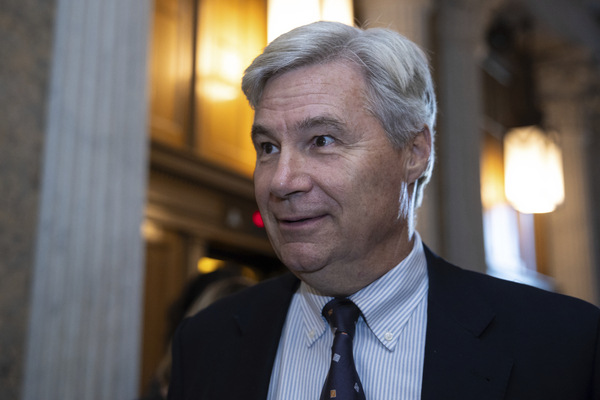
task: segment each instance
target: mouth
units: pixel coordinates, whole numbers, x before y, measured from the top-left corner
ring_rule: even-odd
[[[326,213],[325,215],[311,216],[310,217],[306,216],[293,217],[279,218],[277,219],[280,224],[286,226],[292,227],[308,225],[314,222],[320,221],[326,217]]]

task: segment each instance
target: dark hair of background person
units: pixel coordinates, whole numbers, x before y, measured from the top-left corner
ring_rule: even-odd
[[[254,279],[244,276],[244,267],[234,262],[226,262],[222,267],[211,273],[199,275],[187,284],[180,297],[171,307],[167,317],[168,321],[167,340],[167,352],[158,367],[154,377],[147,391],[146,396],[139,400],[165,400],[170,380],[171,364],[172,360],[170,343],[177,328],[183,319],[195,314],[215,301],[244,289],[256,283]]]

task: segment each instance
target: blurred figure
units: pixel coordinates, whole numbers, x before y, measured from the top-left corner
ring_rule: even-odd
[[[182,319],[192,316],[216,301],[251,286],[255,284],[256,280],[243,275],[244,267],[232,262],[226,262],[222,267],[211,273],[199,275],[188,284],[181,296],[172,306],[169,315],[169,338],[171,338]],[[172,359],[171,352],[171,345],[169,340],[168,350],[158,367],[155,376],[148,389],[147,395],[139,400],[166,400],[170,381]]]

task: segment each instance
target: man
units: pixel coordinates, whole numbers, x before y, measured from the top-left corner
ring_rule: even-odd
[[[269,281],[220,302],[183,323],[174,339],[171,399],[491,399],[600,399],[599,310],[584,302],[459,269],[438,258],[423,245],[414,227],[414,213],[433,167],[433,140],[436,106],[427,60],[418,47],[394,32],[383,29],[362,30],[338,24],[321,22],[301,27],[273,41],[246,71],[242,87],[256,113],[251,135],[257,151],[255,180],[256,197],[268,234],[278,256],[293,274]]]

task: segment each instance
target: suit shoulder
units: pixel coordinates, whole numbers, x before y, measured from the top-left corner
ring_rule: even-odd
[[[239,292],[221,299],[205,309],[204,311],[213,312],[220,312],[241,307],[248,307],[253,306],[260,307],[268,303],[289,295],[295,291],[299,281],[289,272],[284,275],[266,280]]]
[[[499,320],[509,320],[516,324],[544,326],[559,325],[567,329],[571,327],[581,327],[585,330],[597,330],[600,319],[600,310],[595,306],[580,299],[501,279],[469,270],[462,269],[447,262],[426,249],[430,282],[430,298],[433,293],[432,301],[442,304],[449,301],[464,306],[475,303],[491,308]],[[442,305],[444,309],[449,308]]]
[[[477,348],[478,352],[484,349],[504,360],[511,375],[506,388],[506,398],[582,399],[597,398],[592,395],[600,386],[600,309],[579,299],[500,279],[475,272],[461,269],[426,251],[430,281],[428,312],[428,335],[430,355],[436,358],[443,354],[453,354],[453,360],[464,356],[470,349]]]
[[[527,330],[540,338],[544,334],[549,341],[553,339],[562,341],[575,337],[593,344],[597,339],[600,327],[600,309],[584,300],[561,294],[475,272],[461,269],[460,272],[469,286],[473,286],[481,297],[495,312],[495,321],[515,332]]]
[[[458,292],[466,292],[481,298],[497,309],[508,309],[512,311],[529,310],[560,312],[561,309],[567,312],[576,310],[594,318],[600,318],[600,309],[586,301],[565,295],[548,291],[523,284],[505,280],[488,275],[460,268],[449,263],[426,248],[430,282],[430,288],[434,287],[436,291],[449,295],[461,296]]]
[[[592,317],[596,318],[600,318],[600,309],[594,305],[577,298],[545,290],[520,283],[505,280],[476,272],[465,270],[461,270],[464,275],[475,284],[482,296],[495,305],[503,304],[512,308],[518,306],[528,309],[548,310],[556,313],[562,310],[569,312],[577,310],[580,313],[588,314]]]
[[[187,335],[195,335],[208,329],[214,332],[220,327],[224,328],[232,324],[234,320],[232,317],[236,315],[250,315],[261,312],[273,304],[285,302],[290,300],[298,285],[298,280],[290,273],[264,281],[231,295],[217,301],[203,310],[185,320],[185,328]]]

